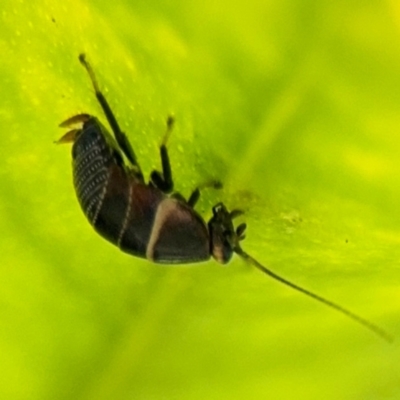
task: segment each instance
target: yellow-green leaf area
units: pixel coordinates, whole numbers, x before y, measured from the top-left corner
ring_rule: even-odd
[[[399,398],[400,230],[400,6],[393,0],[382,2],[288,0],[280,1],[122,1],[118,2],[67,0],[63,2],[40,0],[33,2],[3,0],[0,12],[0,38],[2,95],[0,101],[1,158],[0,167],[0,257],[0,398],[14,400],[79,399],[83,400],[280,399],[370,400]],[[168,114],[175,114],[176,125],[168,143],[176,189],[187,198],[196,186],[213,178],[223,181],[223,190],[205,190],[196,208],[208,221],[212,206],[222,200],[230,209],[239,208],[246,212],[238,221],[249,224],[242,247],[262,263],[288,279],[342,305],[376,323],[396,338],[391,345],[346,317],[274,281],[236,257],[224,268],[214,261],[186,266],[160,266],[126,255],[99,237],[84,217],[73,189],[70,146],[53,144],[66,132],[57,126],[68,117],[85,112],[105,120],[87,76],[77,57],[86,52],[101,86],[135,150],[146,177],[160,167],[159,150]]]

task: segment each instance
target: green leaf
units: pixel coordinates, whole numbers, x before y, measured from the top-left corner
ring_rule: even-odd
[[[400,192],[400,52],[400,9],[395,1],[379,2],[289,0],[278,2],[252,0],[245,2],[186,1],[84,2],[79,0],[22,2],[3,0],[0,16],[1,83],[0,116],[2,147],[0,206],[1,252],[0,285],[0,399],[136,399],[363,399],[399,398],[398,372],[400,356],[396,340],[392,346],[344,316],[268,278],[236,257],[223,269],[214,261],[187,267],[162,267],[128,256],[99,237],[85,220],[73,192],[70,148],[52,143],[65,133],[57,124],[76,113],[87,112],[104,119],[86,74],[78,61],[78,53],[85,52],[119,121],[135,149],[146,176],[160,165],[158,151],[168,113],[176,115],[176,127],[168,143],[176,188],[186,197],[196,185],[215,177],[225,183],[222,191],[205,190],[197,208],[208,220],[212,205],[222,200],[229,208],[244,208],[248,231],[242,246],[260,262],[286,278],[340,304],[384,328],[398,339],[399,326]]]

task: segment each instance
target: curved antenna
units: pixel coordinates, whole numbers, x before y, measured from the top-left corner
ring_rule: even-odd
[[[389,342],[393,342],[394,338],[386,332],[381,328],[367,320],[359,316],[337,304],[303,288],[293,283],[278,275],[261,264],[259,262],[244,251],[238,246],[233,250],[246,261],[274,279],[328,306],[343,314],[362,325],[366,328],[373,332],[385,340]]]

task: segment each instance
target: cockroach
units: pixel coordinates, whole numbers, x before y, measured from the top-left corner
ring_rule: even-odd
[[[167,147],[167,143],[174,121],[172,116],[168,117],[166,132],[160,147],[162,172],[153,170],[147,183],[144,178],[135,153],[126,135],[122,131],[107,100],[99,87],[93,70],[84,54],[80,54],[79,59],[89,76],[97,99],[113,132],[114,138],[96,117],[88,114],[78,114],[61,123],[60,127],[80,126],[69,131],[56,143],[65,143],[72,142],[72,160],[74,186],[79,203],[89,222],[100,235],[123,251],[135,256],[147,259],[156,263],[173,264],[194,263],[208,260],[212,256],[217,262],[225,264],[230,261],[234,253],[272,278],[344,314],[386,340],[391,342],[393,337],[376,325],[335,303],[283,278],[261,264],[242,249],[240,243],[244,238],[245,222],[235,227],[232,220],[243,213],[236,209],[229,211],[221,201],[212,208],[213,214],[208,224],[194,208],[200,196],[200,190],[207,186],[218,188],[222,186],[219,181],[213,181],[195,189],[187,200],[179,193],[173,191],[174,186],[171,167]]]

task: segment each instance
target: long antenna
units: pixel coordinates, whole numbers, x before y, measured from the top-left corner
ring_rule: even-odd
[[[252,257],[244,251],[238,246],[233,250],[246,261],[274,279],[306,295],[344,314],[353,320],[357,322],[376,334],[385,340],[389,342],[393,342],[394,338],[386,332],[381,328],[367,320],[359,316],[337,304],[303,288],[293,283],[278,275],[258,262],[257,260]]]

